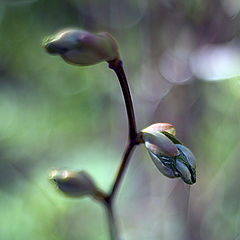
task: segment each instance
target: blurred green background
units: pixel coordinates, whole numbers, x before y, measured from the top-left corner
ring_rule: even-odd
[[[116,173],[127,138],[127,119],[118,82],[113,72],[107,68],[106,63],[84,68],[68,65],[58,57],[49,56],[41,46],[42,38],[66,27],[80,27],[94,32],[108,31],[118,40],[122,57],[132,91],[139,130],[155,122],[171,122],[175,127],[179,138],[195,153],[197,160],[197,183],[190,187],[177,179],[168,179],[160,174],[142,146],[137,149],[134,154],[117,199],[116,205],[117,217],[122,239],[129,240],[154,240],[158,239],[173,240],[179,239],[190,240],[240,240],[240,205],[239,174],[240,166],[239,155],[240,143],[239,139],[240,119],[240,41],[239,37],[240,23],[240,0],[194,0],[148,0],[4,0],[0,0],[0,208],[0,240],[24,240],[28,239],[43,240],[79,240],[108,239],[108,229],[104,209],[89,198],[75,199],[66,198],[57,192],[48,180],[48,172],[53,168],[66,168],[72,170],[86,170],[105,191],[109,189]]]

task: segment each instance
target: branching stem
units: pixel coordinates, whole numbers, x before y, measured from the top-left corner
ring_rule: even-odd
[[[123,176],[126,170],[128,163],[130,159],[131,153],[135,146],[136,145],[140,143],[139,138],[139,134],[138,136],[137,131],[135,117],[133,104],[129,87],[127,79],[123,68],[122,61],[118,59],[109,62],[109,68],[113,69],[117,76],[120,84],[124,99],[128,118],[129,128],[128,144],[127,145],[123,156],[122,161],[115,180],[112,188],[110,192],[108,197],[110,202],[112,202],[116,194],[116,192],[121,182]]]
[[[124,98],[127,114],[129,126],[128,144],[127,145],[118,171],[114,182],[111,191],[104,197],[103,202],[106,208],[109,222],[111,240],[119,240],[118,232],[113,209],[113,200],[114,200],[122,179],[126,170],[132,153],[136,145],[140,144],[140,138],[137,132],[135,117],[133,105],[130,91],[125,73],[122,64],[121,60],[116,59],[115,61],[109,61],[109,67],[114,70],[118,78]]]

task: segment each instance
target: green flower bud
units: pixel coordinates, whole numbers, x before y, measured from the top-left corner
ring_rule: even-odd
[[[66,195],[72,197],[77,197],[85,195],[95,195],[96,192],[97,194],[97,189],[93,181],[89,175],[83,171],[77,172],[75,172],[67,170],[55,170],[57,169],[50,171],[49,179],[55,183],[59,190],[65,194]]]
[[[181,178],[182,178],[184,182],[188,184],[192,184],[196,182],[196,160],[192,152],[186,147],[182,145],[178,144],[176,144],[177,147],[180,153],[179,156],[176,157],[176,170]]]
[[[78,29],[68,29],[60,32],[48,38],[43,41],[43,45],[49,54],[57,54],[61,56],[66,62],[77,65],[84,66],[96,64],[103,61],[111,61],[119,59],[119,55],[118,48],[117,44],[113,37],[108,33],[104,32],[95,34],[85,31]]]
[[[158,153],[157,148],[157,147],[148,143],[145,143],[151,158],[158,169],[162,174],[170,178],[172,178],[181,177],[184,182],[188,184],[192,184],[196,182],[196,162],[195,158],[190,150],[184,146],[179,144],[176,144],[176,148],[177,147],[179,151],[179,155],[171,157],[163,155]]]
[[[148,143],[146,143],[147,148],[150,149],[151,149],[152,147],[153,151],[148,150],[150,156],[156,166],[161,173],[166,176],[170,178],[175,178],[176,176],[176,174],[173,167],[169,166],[168,167],[165,163],[164,165],[163,157],[160,157],[157,153],[156,155],[156,151],[154,151],[155,146],[150,146],[150,144]]]
[[[186,147],[182,145],[180,141],[174,136],[175,132],[174,128],[171,124],[163,123],[158,123],[150,126],[141,131],[142,140],[147,148],[151,158],[158,169],[162,174],[170,178],[181,177],[184,182],[188,184],[192,184],[196,182],[196,161],[194,156],[190,150]]]

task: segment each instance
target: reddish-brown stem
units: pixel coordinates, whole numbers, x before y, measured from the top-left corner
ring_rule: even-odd
[[[133,105],[131,96],[130,91],[125,73],[122,65],[122,61],[121,60],[118,60],[114,61],[110,61],[109,64],[109,68],[113,69],[115,72],[118,78],[120,84],[124,99],[127,112],[129,127],[129,138],[130,140],[134,140],[136,138],[137,134],[135,117]]]
[[[114,214],[113,207],[113,201],[116,195],[117,190],[119,187],[124,174],[126,172],[127,166],[129,162],[131,154],[135,146],[140,143],[140,138],[137,133],[135,117],[133,105],[130,91],[125,73],[122,64],[122,60],[117,59],[109,62],[109,67],[114,70],[118,78],[124,98],[127,114],[129,126],[128,143],[125,150],[116,178],[114,182],[111,190],[108,195],[105,195],[103,201],[106,208],[109,222],[111,239],[114,240],[119,240]]]
[[[120,84],[124,99],[127,112],[129,126],[129,130],[128,143],[125,152],[123,156],[122,161],[115,180],[112,188],[109,194],[109,200],[111,203],[116,194],[116,192],[119,186],[121,181],[124,174],[130,158],[132,150],[133,150],[135,145],[139,143],[138,139],[138,135],[137,133],[135,117],[133,105],[130,90],[129,88],[127,79],[123,68],[122,61],[118,59],[109,62],[109,67],[114,70],[118,78]]]
[[[112,206],[112,204],[113,203],[109,202],[106,198],[104,202],[103,202],[105,206],[106,210],[107,217],[109,225],[109,231],[111,240],[119,240],[118,230],[115,217],[114,212]]]
[[[127,166],[129,162],[132,151],[133,151],[136,144],[136,141],[130,141],[127,146],[124,153],[120,167],[118,171],[118,173],[114,182],[113,186],[109,195],[109,199],[111,203],[116,194],[118,188],[120,184],[127,167]]]

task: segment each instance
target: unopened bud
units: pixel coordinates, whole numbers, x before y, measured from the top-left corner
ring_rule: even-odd
[[[170,166],[167,166],[167,164],[164,164],[163,158],[164,157],[157,154],[155,150],[154,152],[155,147],[153,146],[148,146],[151,145],[147,143],[146,145],[148,149],[152,149],[154,151],[148,150],[148,151],[151,158],[158,169],[162,174],[170,178],[174,178],[177,177],[173,167]],[[171,162],[171,157],[169,163],[172,164],[173,162],[172,160]],[[164,159],[168,159],[168,160],[170,159],[166,158]]]
[[[196,161],[194,156],[191,151],[180,142],[175,136],[175,130],[171,124],[165,123],[157,123],[150,126],[141,131],[141,136],[142,140],[147,148],[151,158],[158,169],[162,174],[170,178],[180,177],[184,182],[188,184],[192,184],[196,182]]]
[[[118,48],[117,44],[113,37],[108,33],[103,32],[95,34],[85,31],[78,29],[68,29],[60,32],[51,37],[44,40],[43,44],[48,53],[53,54],[57,54],[61,56],[66,62],[77,65],[84,66],[96,64],[103,61],[111,61],[119,59],[119,55]]]
[[[157,150],[156,146],[152,145],[153,144],[145,143],[151,158],[158,169],[162,174],[170,178],[172,178],[181,177],[181,178],[185,183],[190,184],[194,184],[196,181],[196,161],[194,156],[190,150],[186,147],[182,145],[178,144],[176,144],[176,148],[177,147],[179,151],[179,155],[170,157],[158,153]]]
[[[178,139],[177,139],[175,135],[172,134],[167,131],[163,131],[162,133],[166,136],[175,144],[181,144],[182,146],[182,142]]]
[[[186,147],[182,145],[178,144],[176,144],[177,148],[178,148],[180,153],[179,156],[176,157],[176,169],[180,176],[183,180],[185,182],[188,184],[192,184],[196,182],[196,160],[192,152]]]
[[[49,179],[55,182],[55,183],[59,190],[61,190],[65,195],[73,197],[77,197],[85,195],[94,195],[97,191],[97,189],[93,181],[89,175],[83,171],[77,172],[66,170],[53,170],[50,172]]]
[[[171,157],[171,156],[175,156],[179,154],[179,152],[177,148],[173,142],[166,136],[162,133],[158,131],[156,131],[153,129],[147,128],[141,131],[142,135],[142,138],[146,146],[146,143],[149,143],[156,146],[159,153]]]
[[[168,123],[156,123],[154,124],[153,124],[142,130],[142,132],[154,131],[155,132],[167,132],[173,135],[177,134],[176,133],[175,129],[172,124]]]

